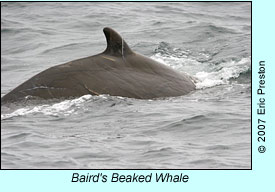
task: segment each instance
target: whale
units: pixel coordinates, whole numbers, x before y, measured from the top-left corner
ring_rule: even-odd
[[[54,66],[43,71],[29,79],[5,95],[1,99],[1,104],[5,103],[16,102],[30,98],[41,99],[63,99],[74,97],[78,97],[89,94],[94,95],[100,95],[107,94],[113,96],[119,96],[140,99],[149,99],[165,97],[172,97],[181,96],[189,93],[195,89],[195,85],[189,75],[176,71],[169,67],[141,54],[135,52],[131,49],[123,38],[114,30],[106,26],[103,30],[107,43],[106,49],[101,53],[91,56],[75,60],[62,64]]]

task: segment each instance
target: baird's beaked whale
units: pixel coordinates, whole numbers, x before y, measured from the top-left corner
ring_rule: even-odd
[[[142,99],[148,99],[162,97],[181,96],[195,90],[195,86],[189,77],[174,70],[162,64],[147,57],[132,51],[127,44],[117,32],[110,28],[104,28],[103,31],[106,37],[107,43],[107,47],[105,51],[99,54],[52,67],[36,75],[19,86],[1,98],[1,103],[13,102],[22,100],[28,96],[38,97],[43,99],[62,98],[77,97],[89,94],[93,95],[108,94],[114,96],[119,96]]]

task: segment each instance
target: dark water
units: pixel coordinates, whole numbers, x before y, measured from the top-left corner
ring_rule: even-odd
[[[91,169],[95,168],[164,169],[195,169],[199,168],[216,169],[237,169],[250,168],[251,152],[250,108],[251,96],[251,30],[250,3],[213,3],[208,2],[202,3],[187,2],[183,3],[69,3],[43,3],[1,3],[1,97],[18,85],[39,72],[55,65],[102,52],[105,48],[106,44],[102,29],[107,26],[115,29],[121,34],[132,49],[172,67],[176,70],[193,76],[198,90],[181,97],[150,100],[141,100],[119,97],[112,97],[107,95],[95,96],[88,95],[70,100],[37,101],[20,106],[14,105],[1,107],[1,152],[2,168],[84,168]]]

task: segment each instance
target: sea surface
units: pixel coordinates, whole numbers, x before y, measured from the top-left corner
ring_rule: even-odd
[[[196,85],[196,90],[185,96],[146,100],[101,95],[97,96],[86,95],[79,98],[63,100],[40,100],[32,102],[1,106],[1,169],[251,169],[251,6],[249,2],[177,2],[166,3],[140,2],[16,2],[5,3],[1,2],[1,96],[38,73],[50,67],[70,61],[100,53],[107,47],[102,29],[106,26],[117,30],[133,50],[163,63],[178,71],[192,76]]]

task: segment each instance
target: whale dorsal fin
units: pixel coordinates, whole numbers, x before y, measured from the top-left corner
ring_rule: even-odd
[[[105,54],[117,56],[121,56],[124,57],[125,55],[132,54],[133,52],[129,47],[125,41],[123,39],[117,32],[110,28],[107,27],[103,29],[103,31],[105,35],[107,43],[107,47],[105,51],[103,53]]]

